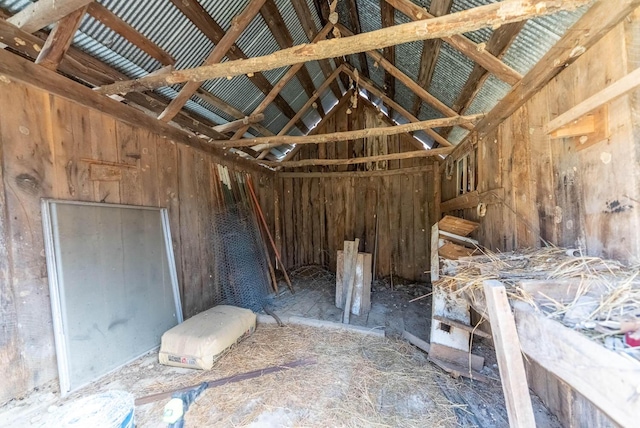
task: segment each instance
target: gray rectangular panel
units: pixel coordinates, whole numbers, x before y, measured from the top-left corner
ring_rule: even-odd
[[[43,203],[43,218],[47,247],[47,260],[61,389],[62,394],[84,385],[159,346],[161,334],[182,321],[182,317],[167,215],[165,209],[117,205],[46,200]]]

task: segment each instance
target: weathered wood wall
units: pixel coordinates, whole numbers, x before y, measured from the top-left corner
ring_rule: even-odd
[[[502,251],[542,245],[543,241],[562,246],[583,249],[589,254],[636,262],[640,253],[640,235],[636,232],[640,227],[640,142],[639,97],[637,91],[609,103],[609,139],[579,150],[572,139],[550,139],[542,130],[546,123],[639,66],[640,25],[638,19],[618,26],[597,44],[554,79],[494,131],[477,142],[479,193],[504,187],[505,197],[502,203],[488,206],[487,216],[479,220],[474,207],[457,214],[482,223],[477,235],[482,243],[492,249]],[[448,180],[443,173],[442,180],[443,202],[455,196],[455,178]]]
[[[477,233],[480,243],[494,250],[507,251],[519,248],[540,246],[545,241],[557,245],[584,249],[587,254],[637,262],[640,251],[640,149],[640,91],[635,91],[610,103],[608,114],[610,138],[581,150],[569,139],[551,139],[544,134],[543,127],[551,120],[623,76],[640,66],[640,9],[633,18],[618,26],[574,63],[562,72],[493,132],[477,140],[479,193],[503,188],[505,197],[501,203],[489,205],[485,217],[478,218],[475,207],[453,212],[462,217],[481,222]],[[526,361],[530,386],[564,426],[610,427],[615,425],[605,414],[569,386],[534,362]],[[456,194],[455,178],[448,180],[443,172],[442,177],[442,201],[453,200]]]
[[[335,271],[337,251],[342,249],[344,240],[360,239],[360,252],[374,253],[376,225],[378,229],[378,246],[375,269],[377,277],[393,276],[414,280],[426,280],[425,271],[429,271],[430,220],[433,216],[433,189],[431,161],[426,159],[410,159],[369,164],[307,167],[296,171],[332,173],[344,173],[336,177],[279,176],[278,187],[280,198],[281,246],[285,263],[290,267],[311,264],[324,265]],[[352,157],[417,150],[405,136],[374,137],[369,141],[362,140],[339,142],[322,145],[310,145],[303,147],[294,159],[317,158],[331,158],[344,159]],[[320,134],[365,127],[388,126],[374,109],[362,104],[347,116],[345,106],[321,126]],[[348,173],[356,171],[379,171],[393,174],[385,176],[358,176]],[[403,172],[398,168],[418,168],[410,173]]]
[[[0,366],[6,369],[0,387],[0,402],[22,395],[31,389],[57,377],[55,355],[41,219],[40,198],[52,198],[163,207],[168,207],[184,314],[186,318],[212,306],[214,302],[210,217],[214,208],[214,169],[220,160],[212,155],[165,139],[149,130],[130,126],[100,112],[28,86],[0,81],[0,146],[2,181],[0,201]],[[254,172],[252,176],[269,222],[273,222],[273,175]],[[121,178],[110,181],[91,179],[90,168],[111,163],[120,165]],[[227,162],[230,169],[238,169]]]

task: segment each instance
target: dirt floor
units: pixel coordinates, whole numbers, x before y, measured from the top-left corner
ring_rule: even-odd
[[[163,366],[157,363],[157,352],[148,354],[91,385],[60,400],[55,385],[43,388],[23,400],[15,400],[0,409],[1,426],[58,427],[60,419],[75,401],[85,396],[108,390],[125,390],[138,397],[305,358],[315,358],[316,364],[289,370],[208,390],[191,407],[186,418],[186,426],[255,427],[508,427],[508,421],[493,350],[485,343],[475,344],[474,352],[486,357],[486,366],[482,373],[492,379],[488,384],[461,379],[454,379],[427,361],[426,354],[398,338],[403,328],[428,341],[430,311],[429,298],[408,302],[430,291],[425,284],[398,284],[396,279],[393,292],[385,280],[375,284],[372,296],[372,310],[368,316],[352,318],[354,324],[371,328],[386,328],[387,338],[293,325],[260,324],[255,333],[228,352],[207,372]],[[293,277],[296,294],[284,292],[271,304],[277,314],[304,316],[337,321],[342,313],[333,304],[336,277],[321,270],[297,271]],[[135,408],[136,425],[140,427],[162,427],[162,410],[168,399]],[[544,408],[537,397],[532,396],[538,426],[559,427],[558,423]]]

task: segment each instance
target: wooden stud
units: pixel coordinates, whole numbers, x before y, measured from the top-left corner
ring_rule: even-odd
[[[439,274],[440,265],[439,258],[439,229],[437,221],[431,228],[431,234],[430,251],[431,255],[430,262],[430,278],[432,284],[440,279]]]
[[[395,25],[395,9],[384,0],[380,0],[381,28],[387,28]],[[385,94],[391,99],[395,99],[395,88],[396,84],[394,75],[387,70],[385,70],[384,84]],[[389,64],[395,67],[396,50],[396,46],[390,46],[383,49],[383,56]],[[393,118],[393,109],[388,105],[389,116]]]
[[[504,285],[497,280],[484,280],[483,285],[492,332],[507,409],[510,425],[514,427],[535,428],[535,421],[520,345],[515,322],[509,303]]]
[[[353,241],[345,241],[344,252],[344,259],[345,263],[343,271],[344,278],[343,286],[346,290],[346,295],[343,314],[343,318],[342,322],[345,324],[349,324],[350,318],[352,299],[354,290],[356,273],[356,268],[359,245],[359,239],[357,238]]]

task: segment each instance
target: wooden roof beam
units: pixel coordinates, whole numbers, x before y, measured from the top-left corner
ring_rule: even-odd
[[[299,110],[297,114],[281,129],[277,136],[281,136],[285,135],[291,128],[296,121],[301,119],[304,114],[323,93],[329,88],[331,83],[337,78],[344,68],[344,66],[340,66],[332,73],[315,92]],[[262,152],[258,157],[258,159],[263,159],[269,152],[269,148],[265,148]]]
[[[313,41],[318,33],[317,29],[307,2],[304,0],[291,0],[291,2],[309,41]],[[329,77],[333,71],[333,69],[328,59],[323,59],[318,61],[321,69],[325,77],[325,79]],[[342,94],[338,84],[334,81],[331,86],[331,89],[336,99],[341,99]]]
[[[261,102],[254,110],[252,114],[262,113],[276,98],[280,92],[297,73],[300,68],[305,64],[303,63],[299,63],[292,66],[278,82]],[[322,31],[317,34],[315,41],[324,40],[331,29],[331,25],[326,25]],[[236,140],[242,138],[248,128],[240,128],[230,140]],[[298,119],[295,123],[303,133],[308,133],[309,131],[305,124],[304,128],[299,125],[302,121]],[[299,115],[296,113],[290,117],[293,118]]]
[[[57,22],[48,37],[42,49],[34,62],[52,71],[56,71],[65,54],[71,45],[74,36],[86,12],[87,7],[83,6],[68,15]]]
[[[442,41],[441,39],[424,40],[422,50],[417,83],[426,90],[429,90],[430,85],[438,58]],[[453,0],[432,0],[429,9],[429,13],[435,17],[444,15],[449,13],[452,6]],[[416,95],[412,109],[413,115],[418,116],[422,105],[422,99]],[[389,7],[393,9],[390,3],[385,0],[380,0]]]
[[[412,123],[419,122],[418,118],[414,116],[402,106],[391,99],[381,90],[376,87],[374,83],[367,79],[360,77],[360,85],[364,87],[372,94],[380,98],[388,105]],[[438,143],[442,146],[452,146],[452,144],[432,129],[425,129],[424,131]],[[344,72],[353,78],[355,78],[353,72],[346,66]]]
[[[216,45],[219,44],[220,40],[225,36],[225,32],[220,26],[202,6],[197,0],[170,0],[200,31]],[[273,87],[263,74],[259,72],[248,73],[249,80],[266,96],[272,91]],[[283,97],[279,95],[274,100],[274,102],[284,115],[290,118],[295,115],[295,112]],[[226,55],[229,60],[246,60],[247,56],[244,53],[235,43],[229,50]]]
[[[447,118],[435,119],[413,123],[384,127],[341,132],[309,136],[289,136],[285,135],[281,136],[253,138],[215,143],[217,146],[225,148],[251,147],[257,150],[263,150],[267,148],[279,146],[285,144],[316,144],[339,141],[352,140],[373,137],[383,135],[394,135],[432,128],[459,125],[465,123],[473,123],[480,119],[483,115],[475,115],[471,116],[459,116],[451,118]]]
[[[457,113],[430,93],[418,85],[415,81],[385,59],[382,54],[376,50],[367,51],[367,55],[368,55],[390,74],[392,75],[423,100],[433,107],[445,116],[451,117],[457,116]],[[342,32],[350,34],[349,30],[338,24],[338,26]],[[473,129],[468,123],[463,125],[468,129]]]
[[[461,114],[467,110],[490,75],[490,73],[478,64],[475,64],[467,80],[453,106],[453,110]],[[495,30],[487,43],[486,48],[487,51],[498,58],[502,57],[520,32],[526,21],[524,21],[505,25]],[[446,138],[452,130],[451,126],[441,130],[441,135]]]
[[[469,31],[463,31],[452,34],[445,35],[441,38],[454,48],[462,53],[472,60],[479,64],[498,78],[511,85],[515,85],[522,77],[518,72],[514,70],[467,38],[463,34]],[[442,19],[442,17],[436,17],[409,0],[385,0],[390,4],[416,22],[427,20],[429,23],[434,19]],[[507,20],[495,23],[495,27],[532,18],[535,16],[532,15],[515,21]],[[569,9],[587,4],[590,2],[583,2],[580,4],[569,4],[572,2],[564,2]],[[459,16],[461,12],[457,13],[444,16]],[[503,1],[500,4],[506,5],[507,2]],[[552,6],[547,2],[546,7]],[[514,8],[518,8],[518,5],[513,5]],[[537,3],[541,5],[544,3]]]
[[[247,116],[242,111],[234,107],[218,97],[208,92],[201,88],[200,88],[195,92],[197,97],[210,104],[219,110],[236,119],[241,119]],[[253,128],[259,133],[265,136],[271,136],[276,135],[259,123],[252,123],[250,128]]]
[[[258,161],[262,164],[271,167],[277,167],[292,168],[310,166],[322,166],[349,165],[373,162],[431,157],[449,154],[454,148],[439,148],[426,151],[422,150],[371,156],[351,158],[347,159],[307,159],[296,161]],[[376,129],[386,129],[384,128],[373,128]]]
[[[381,24],[381,28],[387,28],[395,25],[395,10],[384,0],[380,0]],[[385,69],[385,92],[391,100],[395,98],[395,77]],[[391,65],[395,67],[395,63],[396,51],[395,46],[388,46],[383,49],[383,56]],[[392,117],[392,110],[389,105],[389,116]]]
[[[123,37],[133,44],[148,55],[164,65],[172,65],[176,62],[174,58],[156,44],[130,25],[101,4],[96,2],[91,2],[88,7],[87,11],[92,17]]]
[[[249,25],[258,13],[265,3],[265,0],[251,0],[244,10],[238,15],[232,19],[231,26],[223,37],[204,61],[204,66],[215,64],[220,62],[235,43],[242,33]],[[202,82],[194,81],[188,81],[182,88],[178,94],[164,111],[159,115],[158,119],[164,122],[168,122],[177,114],[196,91],[201,86]]]
[[[28,33],[32,33],[58,21],[92,2],[94,0],[40,0],[25,7],[25,8],[8,19],[10,23]]]
[[[311,61],[336,57],[383,48],[388,46],[426,39],[449,37],[487,27],[497,27],[507,24],[576,8],[590,3],[594,0],[550,0],[543,2],[536,0],[505,0],[425,21],[421,20],[353,36],[320,41],[316,43],[297,46],[260,57],[244,60],[232,61],[184,70],[177,70],[162,76],[146,76],[139,79],[116,83],[102,87],[97,91],[104,94],[123,93],[134,91],[142,91],[189,81],[193,82],[258,72]]]
[[[307,135],[309,136],[316,135],[319,130],[323,128],[321,127],[332,118],[345,104],[349,103],[354,91],[349,90],[348,89],[343,96],[339,100],[327,113],[325,117],[321,119],[311,131]],[[282,162],[290,160],[296,155],[303,145],[297,145],[285,155],[285,157],[280,160]]]
[[[356,1],[354,0],[347,0],[347,7],[349,11],[349,20],[353,29],[355,34],[362,34],[360,19]],[[358,58],[360,65],[360,71],[362,75],[368,78],[370,74],[369,73],[368,63],[366,57],[366,55],[362,52],[358,53]]]
[[[247,116],[243,118],[213,127],[214,131],[222,133],[233,132],[242,127],[246,125],[250,125],[262,121],[264,118],[264,114],[254,114],[256,115]]]
[[[292,37],[274,1],[275,0],[267,0],[260,11],[263,18],[279,46],[283,49],[289,48],[294,45]],[[298,71],[296,76],[301,85],[308,97],[312,96],[315,90],[315,86],[307,68],[303,65]],[[317,106],[318,113],[323,117],[325,113],[320,103]]]

